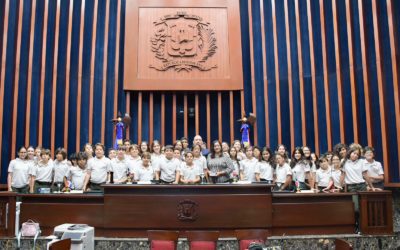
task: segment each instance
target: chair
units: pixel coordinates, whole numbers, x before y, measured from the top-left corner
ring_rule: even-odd
[[[235,235],[236,237],[239,241],[239,249],[242,250],[248,249],[249,245],[254,242],[264,244],[269,235],[270,234],[268,230],[262,229],[247,229],[245,230],[235,230]]]
[[[150,247],[151,250],[175,250],[176,248],[176,243],[178,239],[179,235],[179,231],[159,230],[148,230],[147,233],[151,246]]]
[[[335,249],[338,250],[351,250],[353,249],[352,245],[348,242],[342,239],[335,239]]]
[[[215,250],[217,245],[216,244],[217,241],[219,237],[219,231],[187,231],[185,232],[189,242],[190,242],[190,249],[193,250]]]
[[[71,248],[71,239],[69,238],[61,240],[60,240],[53,243],[49,246],[49,250],[70,250]]]

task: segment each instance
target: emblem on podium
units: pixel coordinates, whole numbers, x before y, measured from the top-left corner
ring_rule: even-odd
[[[191,200],[190,200],[187,199],[180,202],[177,207],[178,211],[177,218],[182,221],[195,221],[197,218],[197,213],[196,209],[197,209],[198,205],[197,203]]]

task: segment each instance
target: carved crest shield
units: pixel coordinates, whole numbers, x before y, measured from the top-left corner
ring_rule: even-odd
[[[158,21],[154,22],[155,32],[151,39],[151,49],[155,56],[160,62],[160,64],[152,65],[148,67],[161,71],[165,71],[172,68],[178,71],[185,70],[190,71],[194,68],[203,71],[207,71],[217,67],[217,65],[211,65],[206,62],[208,58],[213,56],[216,52],[217,47],[214,32],[209,23],[203,21],[201,17],[194,15],[190,15],[185,12],[177,12],[177,14],[171,15],[166,15]]]

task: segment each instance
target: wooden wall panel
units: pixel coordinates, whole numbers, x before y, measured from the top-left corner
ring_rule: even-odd
[[[1,30],[0,113],[1,149],[1,182],[5,181],[8,163],[15,155],[19,141],[28,144],[33,141],[50,146],[52,151],[59,146],[67,147],[70,135],[74,136],[75,148],[68,148],[69,153],[79,149],[87,140],[92,143],[94,134],[101,141],[111,137],[108,133],[110,125],[106,125],[110,115],[129,113],[133,118],[131,127],[125,135],[136,143],[146,140],[160,139],[162,144],[171,144],[182,135],[187,136],[190,143],[194,134],[201,134],[208,147],[214,139],[234,141],[240,137],[240,124],[236,122],[245,111],[259,114],[257,126],[251,128],[251,141],[262,146],[278,143],[289,134],[291,147],[309,144],[314,146],[313,151],[319,154],[334,147],[332,138],[339,138],[343,143],[360,142],[360,136],[366,134],[368,145],[377,147],[379,154],[376,158],[384,163],[386,175],[385,182],[392,186],[400,186],[399,147],[389,152],[389,138],[399,138],[400,131],[399,46],[398,23],[400,19],[399,5],[393,0],[387,0],[378,6],[376,0],[319,0],[285,0],[281,3],[276,0],[264,0],[240,1],[242,25],[242,35],[243,73],[246,89],[240,91],[168,92],[147,92],[121,91],[124,72],[125,22],[128,11],[124,0],[113,2],[102,0],[72,0],[67,4],[60,5],[61,1],[36,0],[31,3],[30,13],[23,13],[26,0],[17,1],[1,0],[0,26]],[[70,85],[74,79],[71,73],[72,55],[78,54],[77,91]],[[36,105],[32,105],[33,80],[36,73],[38,79],[39,99]],[[64,122],[62,134],[56,128],[55,113],[60,109],[65,110],[62,118]],[[71,31],[75,21],[79,26],[79,46],[74,48]],[[76,117],[68,114],[69,97],[76,93]],[[387,85],[393,88],[394,107],[390,106],[384,97]],[[27,50],[21,50],[21,30],[29,30]],[[37,8],[44,13],[41,36],[37,37],[38,23]],[[101,124],[93,124],[93,112],[101,109]],[[19,70],[21,58],[29,58],[26,73]],[[395,129],[386,129],[388,120],[395,113]],[[346,22],[347,40],[340,35],[340,24]],[[390,44],[390,56],[383,55],[382,44]],[[72,5],[81,3],[79,16],[72,13]],[[59,62],[66,62],[66,76],[60,73]],[[27,89],[19,89],[20,79],[27,79]],[[48,96],[44,94],[46,80],[52,88]],[[40,64],[41,72],[34,72],[33,66],[36,62]],[[299,95],[299,102],[285,97],[287,91],[291,97]],[[23,130],[18,132],[16,124],[23,119]],[[348,138],[348,125],[352,126],[353,138]],[[20,98],[27,98],[23,108],[18,105]],[[306,130],[307,122],[313,122],[313,131]],[[61,108],[57,106],[59,96],[65,101]],[[349,109],[353,115],[352,120],[345,120]],[[66,39],[66,50],[61,46],[60,39]],[[65,92],[60,91],[61,85],[65,76]],[[6,107],[12,108],[15,113],[3,112]],[[30,15],[28,21],[21,21],[24,14]],[[345,85],[345,75],[349,74],[350,83]],[[383,65],[391,65],[391,70],[383,70]],[[285,43],[280,43],[281,35],[286,37]],[[67,32],[60,25],[67,22]],[[375,48],[373,55],[368,55],[371,47]],[[381,16],[380,7],[384,10],[387,16]],[[357,98],[361,92],[363,101],[359,102]],[[365,22],[367,14],[374,18]],[[380,111],[378,116],[373,116],[372,112]],[[333,121],[331,117],[339,117],[339,121]],[[34,50],[40,51],[36,59]],[[306,40],[301,32],[307,32]],[[370,63],[371,56],[377,60]],[[283,25],[276,20],[285,20]],[[15,67],[6,66],[15,62]],[[291,85],[296,83],[300,85],[295,88]],[[101,103],[101,108],[92,107]],[[283,109],[291,114],[282,114]],[[270,128],[278,130],[272,134]],[[374,129],[378,123],[381,129]],[[12,18],[8,13],[16,13]],[[38,117],[36,123],[32,117]],[[300,130],[295,124],[301,124]],[[347,87],[351,93],[346,93]]]
[[[12,123],[12,141],[11,145],[15,145],[16,143],[17,114],[18,116],[17,108],[19,93],[19,84],[21,56],[21,46],[22,26],[23,10],[24,8],[23,1],[20,1],[18,7],[18,13],[17,32],[17,36],[16,57],[14,73],[15,74],[14,79],[14,86],[13,95],[14,93],[13,102],[13,109],[12,107],[13,112]],[[15,155],[16,149],[17,148],[13,147],[11,149],[11,155]],[[19,114],[22,115],[24,114]]]
[[[31,99],[32,81],[32,77],[33,71],[32,73],[33,54],[34,46],[33,48],[34,40],[34,32],[36,13],[36,5],[37,1],[36,0],[32,0],[30,28],[30,38],[29,51],[28,72],[27,93],[27,97],[26,110],[31,110]],[[30,123],[30,112],[26,113],[25,135],[25,145],[28,145],[30,141],[30,129],[29,131]]]

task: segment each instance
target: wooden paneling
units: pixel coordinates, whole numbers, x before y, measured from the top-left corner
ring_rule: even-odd
[[[278,46],[276,16],[276,9],[275,0],[271,0],[272,10],[273,32],[274,50],[275,72],[276,95],[277,117],[278,144],[282,144],[282,138],[281,119],[281,109],[280,86],[279,67]]]
[[[2,43],[1,66],[1,68],[0,73],[1,71],[0,80],[0,131],[2,134],[3,128],[3,119],[4,99],[5,77],[6,63],[7,45],[8,29],[9,11],[10,3],[11,2],[7,1],[3,4],[5,5],[4,12],[3,26]],[[1,140],[0,142],[0,152],[2,152],[2,146],[3,142]],[[2,159],[4,154],[0,154],[0,159]],[[0,176],[2,176],[1,173]]]
[[[360,200],[360,228],[362,233],[367,234],[393,234],[393,220],[392,199],[392,195],[391,191],[385,191],[383,192],[359,192]]]
[[[65,97],[64,124],[64,147],[67,151],[68,145],[68,131],[69,125],[68,127],[69,115],[69,103],[70,81],[70,77],[71,73],[70,69],[71,59],[71,49],[72,37],[71,39],[72,33],[71,35],[72,27],[73,9],[74,1],[70,0],[69,12],[68,19],[68,24],[67,45],[67,52],[66,71],[65,92]]]
[[[265,39],[266,41],[265,34],[265,26],[264,1],[260,0],[260,4],[261,26],[261,41],[262,45],[263,77],[264,96],[265,126],[265,136],[266,138],[265,145],[270,145],[270,140],[269,121],[269,115],[268,94],[268,84],[267,71],[266,54]],[[230,137],[232,137],[231,141],[233,141],[233,136]],[[233,113],[232,112],[231,117],[233,117]],[[233,130],[233,127],[230,129]],[[233,104],[230,105],[233,106]]]
[[[103,71],[103,75],[101,83],[102,83],[102,99],[101,118],[101,142],[104,143],[105,130],[106,122],[105,116],[106,112],[106,95],[107,73],[108,51],[109,29],[109,19],[110,1],[107,1],[106,4],[105,25],[104,29],[105,27],[104,48],[103,55],[104,55],[102,64],[103,68],[102,73]]]
[[[344,125],[345,127],[343,100],[342,80],[340,51],[338,23],[339,22],[338,17],[339,13],[337,11],[337,4],[336,0],[332,0],[333,19],[334,35],[335,56],[336,64],[337,85],[338,93],[339,118],[341,120],[339,121],[340,127],[340,140],[343,141],[347,141],[345,140]]]
[[[373,18],[374,34],[376,57],[376,64],[377,74],[378,88],[379,102],[380,120],[382,141],[383,163],[384,166],[388,164],[388,156],[387,133],[386,107],[385,103],[386,95],[384,88],[385,83],[383,79],[383,71],[382,67],[384,66],[382,62],[381,55],[380,33],[378,21],[378,15],[379,15],[376,1],[372,1],[372,10]]]
[[[289,95],[289,112],[290,134],[290,140],[291,150],[289,151],[293,151],[295,147],[295,135],[296,137],[294,130],[294,118],[293,97],[294,99],[293,92],[292,67],[291,56],[291,44],[290,33],[289,20],[288,1],[290,0],[285,0],[284,3],[285,26],[286,34],[286,38],[287,60],[288,75]]]
[[[299,76],[300,93],[301,117],[302,123],[301,121],[302,127],[302,141],[303,145],[307,145],[306,130],[306,114],[305,112],[304,81],[303,62],[301,34],[300,25],[300,17],[299,4],[299,0],[295,0],[295,6],[296,26],[297,42],[298,54]]]
[[[328,150],[332,150],[332,139],[331,120],[331,116],[330,99],[331,97],[329,93],[329,85],[328,64],[326,40],[325,18],[324,7],[324,0],[319,0],[320,8],[320,19],[321,29],[322,51],[322,55],[323,73],[324,85],[325,107],[327,134],[327,140]]]
[[[249,43],[250,47],[251,75],[251,93],[252,99],[252,113],[257,114],[256,90],[255,78],[254,59],[253,31],[252,4],[253,0],[249,0],[248,3],[249,26],[249,38],[250,42]],[[255,123],[254,126],[254,145],[258,145],[257,127],[257,123]],[[249,110],[246,111],[249,112]]]
[[[242,71],[239,6],[239,1],[169,1],[147,0],[126,1],[126,26],[130,28],[125,37],[125,64],[124,89],[129,90],[151,91],[164,90],[239,90],[243,88],[243,75]],[[170,17],[177,14],[175,7],[191,16],[191,22],[199,22],[213,33],[204,38],[204,46],[212,47],[212,38],[216,39],[216,53],[206,58],[206,60],[196,58],[197,51],[191,49],[191,44],[177,54],[170,48],[169,36],[170,20],[163,18],[168,15]],[[179,21],[181,25],[185,23],[186,16],[181,16]],[[152,47],[158,40],[158,44],[155,49]],[[167,37],[164,41],[157,37]],[[202,18],[197,21],[193,16]],[[191,24],[200,27],[199,23]],[[194,47],[202,48],[200,44]],[[180,60],[183,55],[185,60]],[[194,33],[200,32],[196,30]]]
[[[346,0],[345,5],[346,3],[346,20],[347,28],[348,44],[349,62],[350,78],[351,92],[351,96],[353,97],[351,101],[352,105],[352,110],[353,120],[352,118],[353,126],[354,142],[358,143],[359,141],[359,130],[357,125],[358,123],[358,111],[357,100],[356,95],[357,97],[355,78],[354,54],[354,46],[353,37],[354,35],[352,25],[352,20],[354,17],[352,12],[351,11],[350,0]]]
[[[315,151],[318,155],[320,150],[319,143],[319,132],[318,113],[317,94],[316,85],[317,87],[316,78],[315,56],[313,35],[314,36],[312,23],[311,0],[307,0],[307,19],[308,23],[309,39],[310,52],[311,74],[312,84],[313,104],[313,118],[314,126],[315,134],[314,132],[315,140]]]
[[[89,115],[88,119],[89,121],[89,125],[88,134],[89,142],[92,143],[93,133],[93,102],[94,88],[94,84],[95,76],[94,78],[95,64],[95,58],[96,46],[97,32],[98,6],[99,0],[94,0],[94,5],[93,28],[92,35],[91,40],[92,38],[91,45],[91,58],[90,62],[91,68],[90,72],[91,72],[90,78],[89,107]]]
[[[48,18],[49,12],[48,7],[49,3],[48,0],[46,0],[44,8],[44,21],[43,30],[42,47],[41,64],[40,85],[40,94],[39,115],[38,136],[38,142],[39,146],[42,146],[43,132],[43,125],[44,119],[43,121],[44,105],[44,86],[45,80],[46,64],[47,42],[47,36]]]
[[[33,72],[32,68],[33,60],[33,54],[34,46],[33,48],[34,40],[34,33],[36,13],[36,5],[37,1],[36,0],[32,0],[31,16],[30,27],[30,38],[29,51],[28,68],[28,72],[27,93],[27,98],[26,109],[27,111],[31,110],[31,100],[32,80],[32,76]],[[29,145],[30,139],[30,131],[29,127],[30,123],[30,112],[26,112],[25,131],[25,145]]]
[[[400,95],[399,91],[400,73],[400,63],[396,57],[400,57],[400,49],[398,46],[400,43],[400,41],[396,41],[395,35],[396,33],[395,29],[396,25],[394,21],[393,4],[393,0],[387,0],[388,21],[389,29],[389,34],[391,53],[391,60],[392,66],[394,98],[395,107],[396,121],[397,144],[400,145],[400,137],[397,135],[400,135],[400,99],[399,95]],[[387,163],[384,167],[386,173],[390,172],[389,171],[390,168]],[[389,175],[385,175],[385,183],[389,182]],[[398,155],[400,155],[400,147],[397,148]],[[400,163],[399,168],[400,170]]]
[[[80,150],[81,141],[80,137],[81,125],[81,109],[82,109],[81,105],[82,95],[81,97],[82,89],[82,74],[83,52],[83,41],[84,29],[85,7],[85,1],[82,1],[81,12],[80,26],[79,43],[79,58],[78,73],[77,94],[77,111],[76,142],[76,151]]]
[[[371,114],[371,110],[370,106],[371,106],[370,100],[369,81],[368,69],[367,60],[367,50],[366,45],[365,30],[366,28],[364,24],[363,2],[362,0],[358,0],[358,5],[359,17],[358,15],[360,26],[360,34],[361,44],[362,62],[363,76],[364,88],[364,92],[365,104],[366,116],[367,140],[369,145],[373,145],[372,136],[372,127]]]
[[[17,34],[16,57],[14,73],[15,74],[14,79],[14,90],[13,104],[12,133],[12,142],[11,146],[16,144],[17,116],[18,115],[17,108],[19,93],[19,84],[20,74],[21,52],[21,45],[22,27],[22,23],[24,4],[23,6],[24,1],[20,1],[18,7],[18,13]],[[17,148],[13,147],[11,149],[11,155],[15,156],[16,149]]]

